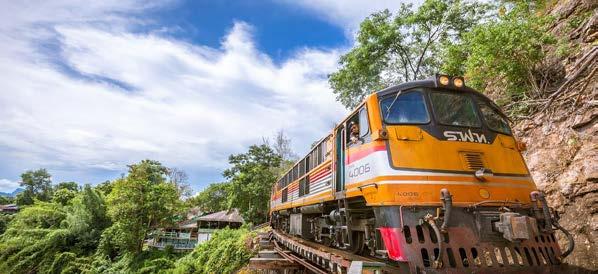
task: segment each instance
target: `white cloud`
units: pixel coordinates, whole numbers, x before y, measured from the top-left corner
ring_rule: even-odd
[[[0,179],[0,192],[12,193],[10,192],[12,192],[20,186],[21,185],[17,182],[12,181],[5,179]]]
[[[372,13],[388,9],[392,12],[398,10],[402,3],[409,3],[417,5],[423,2],[423,0],[373,0],[368,1],[358,0],[331,0],[327,1],[315,0],[278,0],[283,2],[301,7],[316,13],[318,15],[326,20],[339,26],[346,30],[347,34],[352,35],[358,29],[360,22]]]
[[[225,167],[228,154],[242,152],[247,145],[261,141],[261,136],[269,136],[282,127],[294,138],[296,148],[306,150],[313,140],[320,138],[345,111],[334,99],[326,80],[326,75],[335,69],[339,52],[304,48],[280,64],[274,64],[270,57],[256,49],[252,36],[252,26],[237,21],[218,49],[192,44],[157,35],[130,31],[141,24],[139,20],[126,18],[127,13],[139,12],[139,7],[127,1],[114,3],[93,7],[79,15],[67,11],[78,4],[66,2],[61,6],[33,13],[31,18],[20,12],[0,36],[0,111],[0,153],[20,168],[45,167],[51,170],[82,170],[87,169],[122,170],[126,165],[144,158],[158,159],[169,165],[203,169]],[[17,11],[18,1],[12,1],[8,10]]]

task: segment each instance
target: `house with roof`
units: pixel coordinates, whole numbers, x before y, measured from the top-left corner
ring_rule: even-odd
[[[19,211],[19,207],[15,204],[7,204],[5,205],[0,205],[0,213],[4,213],[13,214],[18,212]]]
[[[175,226],[157,229],[148,235],[146,242],[149,247],[156,248],[162,250],[168,246],[172,246],[176,252],[184,252],[193,250],[195,246],[210,239],[211,236],[216,230],[228,227],[231,228],[239,228],[244,222],[237,208],[230,211],[226,210],[202,216],[187,216],[191,218],[178,223]]]

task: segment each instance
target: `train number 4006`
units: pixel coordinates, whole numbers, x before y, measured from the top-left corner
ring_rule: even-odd
[[[349,169],[349,176],[350,178],[357,177],[370,172],[371,170],[369,163],[362,165],[352,168]]]

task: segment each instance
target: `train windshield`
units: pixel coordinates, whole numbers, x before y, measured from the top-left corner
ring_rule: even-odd
[[[481,122],[475,110],[474,104],[470,97],[464,94],[459,93],[432,92],[430,95],[431,103],[436,119],[439,123],[446,125],[454,126],[477,127],[481,127]]]
[[[423,93],[419,91],[410,91],[408,92],[400,92],[393,96],[386,98],[381,101],[381,107],[384,121],[389,124],[424,124],[430,121]]]
[[[484,120],[489,128],[493,130],[501,133],[510,135],[511,131],[506,118],[494,108],[487,103],[476,97],[477,104],[479,108]]]
[[[430,122],[430,115],[433,115],[437,123],[450,126],[471,127],[481,127],[483,122],[487,128],[500,133],[510,135],[512,134],[507,118],[498,110],[496,106],[479,95],[440,90],[413,89],[415,90],[400,91],[390,96],[383,98],[380,103],[383,121],[387,124],[426,124]],[[429,104],[426,104],[426,92],[429,96]]]

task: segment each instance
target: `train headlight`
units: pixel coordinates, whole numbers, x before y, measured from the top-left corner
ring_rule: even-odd
[[[464,86],[464,82],[463,78],[457,77],[456,76],[453,80],[453,85],[456,87],[460,88]]]
[[[440,77],[439,75],[438,82],[442,85],[447,86],[449,84],[449,80],[450,81],[448,76],[442,75]]]

